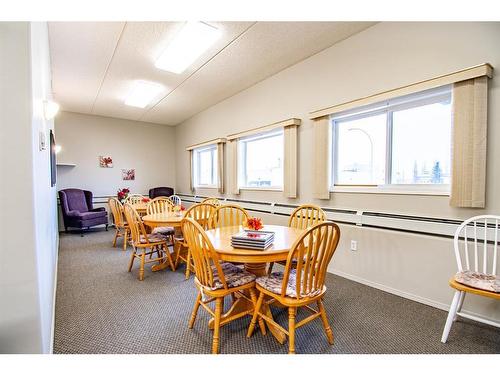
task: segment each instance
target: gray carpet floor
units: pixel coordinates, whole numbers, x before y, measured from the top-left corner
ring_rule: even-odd
[[[210,316],[201,308],[194,329],[188,329],[187,324],[196,294],[192,278],[184,281],[183,266],[175,272],[168,270],[153,273],[147,265],[144,281],[139,282],[137,264],[131,273],[127,272],[130,249],[126,252],[111,246],[113,230],[108,232],[96,230],[81,237],[77,234],[62,234],[60,238],[54,348],[54,353],[211,353],[212,332],[206,327]],[[328,344],[319,318],[296,331],[296,349],[297,353],[500,353],[500,330],[461,318],[454,324],[447,344],[441,344],[440,339],[447,312],[415,302],[330,274],[326,283],[328,288],[325,305],[335,337],[334,346]],[[237,320],[221,328],[221,353],[256,354],[272,354],[287,353],[288,344],[281,345],[269,334],[264,336],[257,330],[251,338],[245,338],[250,317]],[[283,325],[287,324],[287,310],[273,308],[274,318]],[[299,313],[299,318],[308,315]]]

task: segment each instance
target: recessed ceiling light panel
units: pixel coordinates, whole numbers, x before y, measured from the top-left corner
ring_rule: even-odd
[[[176,36],[156,61],[155,66],[159,69],[179,74],[183,72],[188,67],[216,41],[220,37],[221,33],[219,29],[202,22],[187,22],[182,29]]]
[[[140,108],[144,108],[160,95],[164,91],[164,87],[161,85],[156,83],[144,81],[136,81],[125,100],[125,104],[131,106]]]

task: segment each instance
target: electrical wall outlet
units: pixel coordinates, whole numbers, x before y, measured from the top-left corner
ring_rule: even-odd
[[[350,247],[351,251],[357,251],[357,241],[355,240],[351,240],[351,243]]]

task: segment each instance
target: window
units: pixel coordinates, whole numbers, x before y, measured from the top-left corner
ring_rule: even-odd
[[[241,139],[238,142],[238,150],[239,154],[238,159],[239,183],[239,187],[246,188],[283,189],[283,170],[284,148],[284,140],[283,129],[277,131],[273,131]]]
[[[194,187],[216,187],[217,183],[217,148],[215,144],[210,146],[193,150],[194,179]]]
[[[412,186],[417,189],[422,188],[432,190],[434,185],[449,190],[451,158],[451,88],[447,86],[372,105],[332,116],[332,187],[352,185],[406,187]]]

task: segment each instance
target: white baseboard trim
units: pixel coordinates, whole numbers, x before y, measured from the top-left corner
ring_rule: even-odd
[[[417,302],[446,311],[449,311],[450,306],[441,302],[393,288],[386,285],[371,281],[358,276],[346,273],[345,272],[333,269],[334,270],[328,270],[328,272],[353,281],[378,289],[404,298]],[[485,320],[489,320],[495,322],[495,324],[500,324],[500,322],[488,316],[483,315],[469,310],[463,310],[463,312],[467,314],[475,316]],[[443,320],[443,328],[445,322]]]

